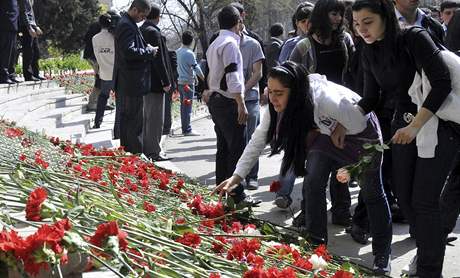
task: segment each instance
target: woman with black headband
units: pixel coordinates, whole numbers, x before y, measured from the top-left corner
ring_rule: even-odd
[[[269,107],[238,162],[233,176],[218,185],[212,193],[219,192],[221,198],[225,192],[230,193],[246,175],[267,144],[272,144],[271,156],[284,151],[282,162],[282,174],[292,167],[297,176],[304,176],[302,209],[305,213],[306,228],[313,243],[327,243],[327,222],[326,189],[328,179],[331,172],[358,160],[364,143],[381,143],[380,129],[374,113],[363,115],[354,106],[360,99],[359,95],[344,87],[328,81],[325,77],[318,74],[308,75],[304,67],[292,62],[287,62],[279,66],[272,68],[268,76]],[[392,232],[390,212],[380,179],[381,156],[376,156],[370,167],[364,173],[364,182],[361,190],[370,217],[370,228],[373,239],[374,267],[376,274],[389,274],[389,261]],[[345,130],[346,137],[335,136]]]

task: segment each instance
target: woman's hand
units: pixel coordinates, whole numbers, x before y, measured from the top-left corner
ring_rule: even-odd
[[[395,144],[410,144],[414,139],[418,133],[420,129],[411,125],[406,126],[406,127],[398,129],[395,133],[391,141]]]
[[[337,148],[342,149],[344,148],[344,143],[346,134],[346,130],[347,131],[345,127],[339,123],[337,123],[337,125],[333,132],[331,134],[331,136],[330,136],[333,143]]]
[[[211,193],[211,195],[216,194],[214,193],[219,192],[219,201],[221,201],[222,197],[224,194],[225,193],[231,193],[238,185],[242,180],[242,178],[236,175],[233,175],[233,176],[220,183]]]

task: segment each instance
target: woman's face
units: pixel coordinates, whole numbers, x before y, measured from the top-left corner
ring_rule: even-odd
[[[273,104],[275,112],[282,112],[286,109],[288,102],[290,92],[289,88],[283,86],[281,82],[278,79],[269,77],[268,82],[268,89],[269,99],[272,104]]]
[[[379,41],[383,39],[385,34],[385,23],[380,15],[372,12],[368,8],[364,8],[358,11],[353,11],[353,24],[357,32],[363,39],[367,44],[371,44],[375,42],[375,41]]]
[[[303,19],[301,20],[296,22],[297,28],[301,30],[303,34],[307,34],[309,29],[309,19]]]
[[[337,30],[340,25],[342,24],[343,16],[339,11],[329,11],[328,14],[329,20],[331,24],[333,30]]]

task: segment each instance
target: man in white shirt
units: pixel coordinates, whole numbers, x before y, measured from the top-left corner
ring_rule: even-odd
[[[239,11],[235,8],[231,6],[226,6],[218,13],[218,19],[220,30],[218,37],[212,42],[207,51],[206,56],[208,60],[209,73],[208,78],[209,93],[210,93],[208,104],[210,113],[215,126],[217,141],[216,164],[216,184],[219,184],[226,179],[232,176],[233,172],[245,146],[245,127],[248,115],[244,99],[245,81],[243,71],[243,64],[241,52],[239,51],[240,39],[241,21]],[[242,202],[246,198],[243,187],[240,183],[233,191],[233,197],[236,203]]]
[[[97,107],[94,126],[93,128],[99,128],[103,120],[104,111],[107,104],[107,100],[113,87],[112,77],[113,73],[115,47],[113,34],[109,32],[112,22],[111,16],[108,14],[104,14],[99,17],[99,22],[101,26],[101,31],[92,38],[93,49],[99,68],[99,74],[101,81],[101,91],[98,97],[97,103]]]

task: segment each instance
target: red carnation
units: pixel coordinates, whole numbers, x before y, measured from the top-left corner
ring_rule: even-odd
[[[216,272],[214,272],[210,274],[209,277],[210,278],[221,278],[221,277],[220,273]]]
[[[201,241],[201,239],[199,235],[193,233],[187,232],[181,237],[175,240],[178,242],[184,245],[196,248],[200,245]]]
[[[146,210],[148,212],[154,212],[156,211],[156,207],[152,204],[147,201],[144,201],[143,206],[145,211]]]
[[[272,181],[272,182],[269,189],[270,192],[277,192],[279,191],[281,187],[281,183],[278,181]]]
[[[324,244],[320,244],[314,251],[314,253],[319,256],[324,257],[322,258],[326,261],[330,261],[332,259],[331,255],[329,255],[328,251],[325,245]]]
[[[40,221],[42,220],[41,211],[42,204],[44,203],[48,196],[46,191],[44,187],[40,187],[36,189],[29,195],[25,210],[26,212],[26,219],[30,221]]]
[[[7,137],[11,138],[18,137],[22,136],[24,133],[21,129],[17,128],[9,128],[5,129],[4,133]]]
[[[89,242],[94,245],[103,248],[107,241],[109,237],[114,236],[118,238],[119,244],[121,250],[126,250],[128,243],[126,239],[128,234],[120,229],[119,229],[118,225],[116,221],[113,221],[105,223],[99,225],[94,235],[90,238]]]
[[[333,278],[353,278],[354,276],[353,274],[347,271],[341,270],[337,271],[332,277]]]
[[[254,268],[250,270],[245,272],[243,275],[243,278],[268,278],[267,274],[265,273],[263,269],[258,268]]]

